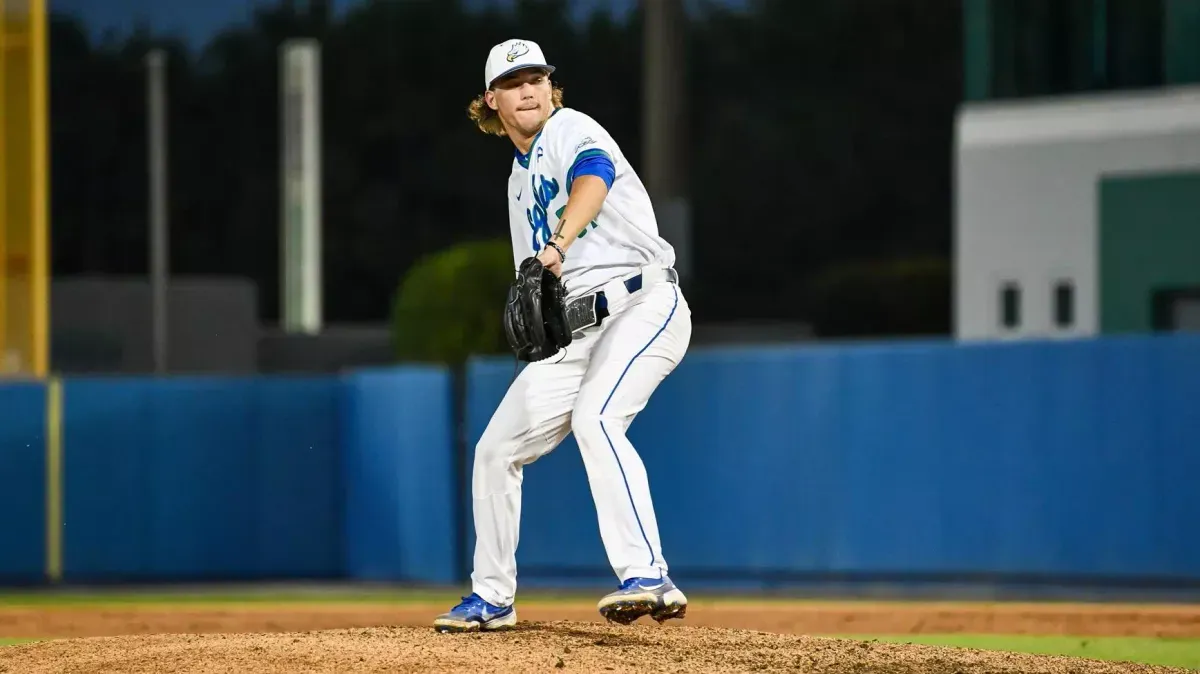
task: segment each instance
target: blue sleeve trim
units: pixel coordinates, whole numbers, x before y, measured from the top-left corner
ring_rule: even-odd
[[[575,178],[582,175],[594,175],[603,179],[610,190],[615,179],[615,167],[610,157],[605,151],[598,149],[589,149],[581,152],[576,156],[566,176],[566,188],[569,196]]]

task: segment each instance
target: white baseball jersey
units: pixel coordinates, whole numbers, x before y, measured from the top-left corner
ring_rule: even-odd
[[[576,438],[595,504],[600,536],[613,571],[620,581],[637,578],[669,581],[646,469],[625,431],[659,385],[683,359],[692,335],[691,310],[677,283],[651,281],[625,300],[608,304],[610,313],[601,327],[576,334],[570,346],[551,359],[531,364],[514,380],[477,443],[472,473],[472,512],[476,535],[472,577],[473,593],[495,606],[512,606],[516,592],[516,549],[520,531],[523,467],[552,451],[570,433]],[[562,270],[569,297],[577,297],[648,265],[674,266],[675,250],[660,237],[651,202],[643,184],[611,136],[592,117],[564,107],[550,117],[525,156],[517,152],[508,186],[509,212],[515,266],[544,249],[560,219],[578,163],[605,153],[613,165],[612,185],[595,221],[587,225],[569,248]],[[663,602],[687,603],[677,588],[663,594]]]
[[[560,108],[553,113],[533,142],[528,156],[516,151],[508,186],[509,213],[515,268],[526,258],[537,255],[549,241],[567,203],[575,162],[600,152],[605,153],[615,167],[614,181],[597,217],[580,232],[579,239],[568,249],[562,276],[570,298],[593,290],[610,280],[651,264],[674,266],[675,250],[660,235],[650,198],[642,182],[614,140],[601,125],[585,113],[569,108]]]

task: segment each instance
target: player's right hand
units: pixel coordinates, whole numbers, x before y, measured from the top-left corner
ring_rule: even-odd
[[[562,276],[562,260],[557,250],[551,246],[546,246],[537,256],[538,261],[558,277]]]

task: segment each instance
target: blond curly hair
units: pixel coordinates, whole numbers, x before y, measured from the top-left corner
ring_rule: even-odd
[[[506,133],[502,122],[497,112],[489,107],[485,100],[485,91],[471,101],[467,108],[468,116],[483,133],[504,137]],[[554,108],[558,109],[563,107],[563,91],[561,87],[552,84],[551,100]]]

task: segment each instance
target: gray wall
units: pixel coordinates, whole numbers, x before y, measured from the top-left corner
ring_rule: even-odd
[[[387,364],[393,361],[387,325],[346,326],[328,325],[320,336],[288,335],[260,324],[257,290],[253,283],[243,278],[215,277],[175,277],[170,281],[168,299],[168,371],[172,374],[248,374],[260,372],[335,372],[345,368]],[[147,374],[153,372],[150,286],[144,277],[73,277],[53,280],[51,291],[51,368],[60,374]]]
[[[114,373],[137,374],[153,372],[150,286],[144,278],[76,277],[55,279],[51,286],[51,368],[62,373]],[[168,294],[168,367],[174,373],[248,373],[256,371],[256,350],[259,335],[257,293],[253,283],[242,279],[211,277],[196,278],[176,277],[170,282]]]
[[[273,325],[260,324],[257,291],[252,282],[241,278],[215,277],[174,277],[169,285],[168,371],[172,374],[330,373],[352,368],[390,365],[395,362],[388,324],[329,325],[318,335],[286,334]],[[59,374],[147,374],[153,372],[150,286],[144,277],[75,277],[54,279],[51,289],[51,368]],[[692,347],[740,344],[805,342],[814,339],[810,325],[786,323],[696,324]]]

